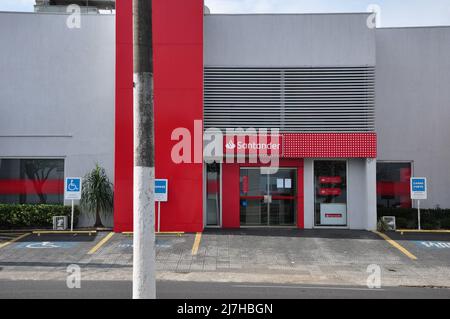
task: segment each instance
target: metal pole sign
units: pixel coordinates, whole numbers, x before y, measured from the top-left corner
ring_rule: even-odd
[[[168,179],[155,179],[154,192],[155,196],[155,200],[158,204],[158,224],[157,231],[160,232],[160,220],[161,202],[167,202],[168,200]]]
[[[427,179],[423,177],[411,177],[410,182],[410,187],[411,199],[413,200],[417,200],[418,214],[418,229],[421,230],[421,226],[420,205],[420,200],[424,200],[427,199]]]
[[[67,177],[65,180],[65,185],[64,190],[65,188],[64,196],[65,200],[71,200],[71,208],[72,206],[71,215],[71,231],[73,231],[74,209],[74,200],[81,200],[82,180],[80,177]]]

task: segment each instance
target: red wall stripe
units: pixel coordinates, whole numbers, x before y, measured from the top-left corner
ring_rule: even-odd
[[[36,181],[30,180],[24,180],[17,179],[13,180],[0,180],[0,194],[64,194],[64,180],[47,180],[43,182]]]

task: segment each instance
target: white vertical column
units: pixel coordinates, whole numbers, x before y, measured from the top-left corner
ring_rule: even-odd
[[[366,206],[367,226],[366,226],[368,230],[376,230],[377,224],[377,207],[376,203],[377,199],[376,190],[376,159],[371,159],[369,158],[365,160],[366,164],[366,170],[365,168],[366,176]]]
[[[304,181],[303,179],[304,184],[303,189],[304,187],[304,225],[305,229],[312,229],[314,226],[314,180],[313,163],[313,159],[304,159]]]

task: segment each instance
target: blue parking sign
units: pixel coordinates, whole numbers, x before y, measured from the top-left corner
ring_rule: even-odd
[[[82,187],[81,178],[77,177],[67,177],[65,180],[65,199],[68,200],[77,200],[81,199],[81,191]]]
[[[423,199],[427,199],[427,182],[426,178],[422,177],[412,177],[410,183],[411,199],[416,199],[418,200]]]
[[[168,180],[166,179],[155,179],[154,189],[155,199],[156,202],[167,202],[168,200]]]

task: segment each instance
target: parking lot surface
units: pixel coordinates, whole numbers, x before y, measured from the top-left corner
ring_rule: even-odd
[[[417,286],[450,287],[450,261],[449,234],[403,234],[391,232],[386,235],[418,259],[412,259],[378,234],[366,231],[333,230],[259,229],[207,230],[201,234],[158,235],[156,239],[156,265],[159,279],[181,281],[252,282],[296,284],[333,284],[366,285],[370,267],[379,267],[383,285],[394,286]],[[0,249],[0,279],[14,280],[45,279],[64,279],[67,275],[67,266],[73,264],[81,266],[84,280],[130,280],[132,275],[133,246],[132,235],[99,232],[95,235],[38,235],[31,234],[12,242]]]

